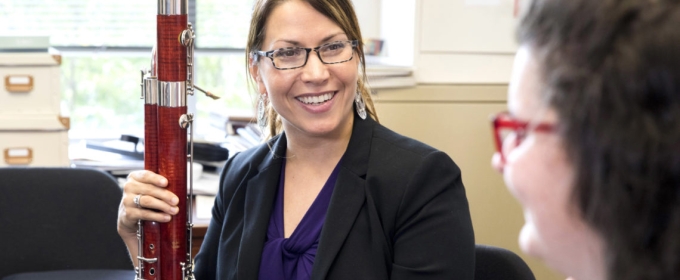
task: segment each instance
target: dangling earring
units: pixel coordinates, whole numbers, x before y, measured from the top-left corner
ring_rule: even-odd
[[[267,95],[265,94],[261,94],[258,102],[257,111],[258,115],[257,116],[257,123],[263,135],[265,132],[264,130],[267,125],[265,99],[267,99]]]
[[[365,120],[367,115],[366,112],[364,99],[363,98],[360,91],[358,90],[355,95],[355,105],[356,111],[359,116],[362,120]]]

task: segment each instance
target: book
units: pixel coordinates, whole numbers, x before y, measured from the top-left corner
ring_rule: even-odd
[[[49,40],[49,36],[14,36],[0,35],[0,52],[48,52],[49,47],[50,45]]]

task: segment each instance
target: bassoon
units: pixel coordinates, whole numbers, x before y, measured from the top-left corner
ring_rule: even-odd
[[[164,176],[168,181],[167,189],[179,197],[179,212],[167,223],[140,220],[138,232],[138,250],[136,276],[137,280],[166,280],[193,279],[191,248],[192,219],[192,174],[193,156],[188,156],[187,149],[193,150],[193,138],[187,144],[187,128],[193,129],[193,116],[187,113],[187,97],[197,89],[216,99],[217,97],[196,87],[193,82],[193,73],[194,31],[187,19],[188,13],[188,0],[158,0],[157,29],[157,38],[156,45],[152,51],[151,69],[141,72],[142,84],[142,99],[144,99],[144,147],[144,168]],[[187,188],[188,174],[190,183]]]

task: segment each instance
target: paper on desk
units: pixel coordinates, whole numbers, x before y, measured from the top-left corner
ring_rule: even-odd
[[[219,174],[212,173],[208,172],[202,172],[199,177],[194,178],[193,193],[197,195],[216,195],[218,191],[219,185]]]
[[[212,209],[214,204],[215,196],[197,195],[195,196],[196,210],[196,217],[199,219],[211,219],[212,214]]]

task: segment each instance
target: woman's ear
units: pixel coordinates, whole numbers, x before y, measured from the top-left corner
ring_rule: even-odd
[[[259,69],[258,63],[254,57],[250,55],[249,60],[249,71],[256,83],[258,88],[258,93],[261,94],[266,93],[266,89],[264,84],[262,80],[262,76]]]

